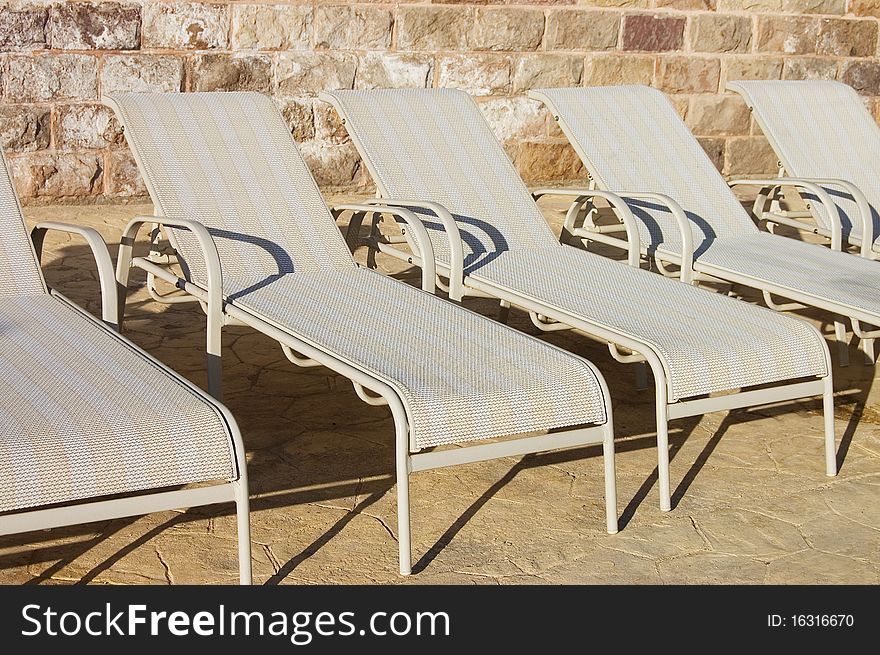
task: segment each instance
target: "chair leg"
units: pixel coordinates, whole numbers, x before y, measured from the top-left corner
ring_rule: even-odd
[[[616,534],[618,530],[615,454],[613,423],[609,420],[606,428],[603,444],[604,477],[605,489],[606,518],[607,530],[608,534]]]
[[[830,374],[824,379],[825,387],[823,395],[823,409],[825,440],[826,470],[826,475],[831,477],[836,476],[838,472],[837,465],[837,458],[835,438],[834,409],[833,382]]]
[[[875,339],[871,338],[866,338],[861,340],[861,349],[865,356],[867,360],[867,362],[872,364],[875,360]]]
[[[510,303],[506,301],[502,300],[500,301],[498,319],[501,323],[506,325],[508,323],[510,311]]]
[[[396,470],[398,529],[399,555],[399,568],[401,575],[410,575],[412,570],[411,531],[409,485],[409,460],[408,429],[406,424],[398,425],[396,427],[397,432],[396,447]]]
[[[656,410],[658,461],[658,481],[661,511],[671,511],[671,500],[669,472],[668,418],[665,380],[655,379],[657,387]]]
[[[206,345],[207,357],[208,390],[211,396],[222,402],[222,362],[221,358],[222,348],[222,329],[223,321],[222,312],[219,308],[215,311],[208,310],[207,323],[207,341]]]
[[[236,487],[236,496],[235,501],[237,517],[237,531],[239,564],[241,585],[253,585],[250,521],[249,504],[247,485],[240,481],[235,483]]]
[[[841,321],[835,321],[835,339],[838,344],[838,350],[839,364],[841,367],[845,367],[849,365],[849,355],[847,337],[846,324]]]

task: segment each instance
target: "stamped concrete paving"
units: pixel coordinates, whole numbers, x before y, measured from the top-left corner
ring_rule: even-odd
[[[477,464],[416,474],[411,478],[416,575],[404,580],[397,573],[397,562],[392,423],[386,410],[361,404],[346,380],[323,369],[295,369],[271,340],[234,326],[224,331],[225,399],[239,421],[247,448],[252,500],[255,578],[259,583],[876,583],[880,581],[880,409],[874,401],[873,367],[857,365],[837,371],[841,474],[833,480],[824,476],[820,404],[811,402],[676,421],[671,434],[674,511],[665,514],[658,510],[651,392],[635,392],[633,373],[612,361],[602,346],[568,334],[543,337],[596,361],[610,382],[617,428],[619,503],[622,531],[613,537],[604,533],[601,454],[598,448]],[[0,583],[228,583],[236,580],[234,519],[227,505],[0,538]],[[150,301],[139,276],[128,304],[127,336],[190,379],[204,385],[203,314],[191,305],[169,307]],[[54,234],[48,238],[44,262],[49,283],[93,311],[99,311],[97,276],[83,243]],[[130,216],[151,213],[149,205],[31,208],[28,220],[62,220],[94,226],[112,243]],[[492,316],[496,306],[488,301],[469,301],[467,305]],[[526,316],[514,313],[511,324],[535,334]],[[551,222],[560,225],[561,204],[546,206]]]

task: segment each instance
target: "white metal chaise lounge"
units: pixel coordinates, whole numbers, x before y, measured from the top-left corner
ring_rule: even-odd
[[[880,128],[854,89],[840,82],[811,80],[795,81],[737,81],[728,83],[727,88],[743,97],[780,160],[780,175],[758,194],[755,213],[771,222],[788,225],[802,231],[819,234],[831,239],[839,221],[842,242],[859,248],[864,257],[880,259]],[[819,185],[829,196],[838,210],[835,215],[829,216],[824,204],[805,189],[801,194],[809,204],[808,211],[800,215],[773,205],[781,185],[796,186],[801,181]],[[803,218],[813,218],[813,223],[804,222]]]
[[[95,255],[101,280],[104,324],[56,292],[47,290],[3,156],[0,151],[0,226],[4,232],[0,249],[0,536],[229,501],[236,502],[240,580],[244,585],[252,582],[247,478],[244,450],[236,423],[225,408],[112,330],[117,323],[116,287],[109,253],[99,234],[91,228],[55,223],[40,223],[33,233],[39,247],[47,230],[60,230],[84,237]],[[211,482],[203,486],[180,488],[187,484]]]
[[[194,93],[190,94],[117,94],[105,100],[119,114],[158,215],[134,220],[126,230],[117,267],[117,282],[125,288],[132,264],[174,284],[202,302],[208,314],[208,349],[213,390],[219,392],[220,327],[231,322],[247,325],[279,342],[288,359],[300,366],[324,365],[351,380],[359,397],[371,405],[388,405],[395,423],[400,573],[411,573],[409,474],[415,471],[515,455],[594,444],[603,444],[607,530],[617,532],[612,415],[605,380],[590,362],[356,264],[273,101],[257,93]],[[131,253],[131,241],[143,222],[162,224],[180,260],[182,275]],[[410,211],[387,208],[412,226],[430,260],[430,241]],[[433,290],[433,272],[422,280],[427,291]],[[470,442],[513,435],[511,439],[475,444]],[[558,430],[533,437],[523,434]]]
[[[839,252],[840,236],[836,228],[836,251],[759,230],[666,97],[660,91],[644,86],[533,90],[530,95],[548,105],[599,189],[613,190],[625,199],[637,223],[641,252],[652,255],[662,271],[665,263],[680,266],[680,278],[687,282],[720,280],[760,290],[768,306],[782,310],[814,307],[834,314],[836,337],[845,358],[845,319],[849,319],[867,354],[871,357],[874,334],[863,329],[862,323],[880,326],[880,268],[873,262]],[[832,216],[835,211],[833,202],[819,184],[800,183],[823,202]],[[588,226],[574,229],[577,236],[590,240],[593,230]],[[740,184],[766,185],[766,180],[736,181]],[[795,302],[777,304],[775,295]]]
[[[421,214],[429,232],[438,271],[449,280],[450,298],[459,299],[464,295],[491,297],[529,311],[535,325],[544,330],[573,329],[609,345],[612,355],[620,362],[648,362],[655,379],[660,507],[670,510],[668,420],[709,412],[822,394],[824,399],[827,474],[836,474],[831,373],[826,344],[817,330],[804,322],[674,282],[630,266],[559,244],[473,99],[459,90],[399,90],[324,92],[320,97],[336,106],[377,185],[382,204],[407,207]],[[400,247],[408,244],[417,254],[422,246],[409,232],[402,238],[366,241],[373,248],[410,261],[421,261]],[[701,397],[713,392],[735,390],[759,385],[773,386],[714,397]],[[624,202],[604,194],[625,209]]]

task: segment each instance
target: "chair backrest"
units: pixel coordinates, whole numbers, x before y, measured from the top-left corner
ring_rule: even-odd
[[[30,294],[46,293],[46,288],[31,240],[30,240],[17,195],[15,191],[6,159],[0,148],[0,229],[2,233],[0,240],[0,298]]]
[[[230,286],[240,289],[263,284],[285,274],[356,265],[285,123],[273,102],[262,94],[245,92],[219,93],[137,93],[113,94],[104,100],[117,112],[158,214],[176,219],[194,219],[205,225],[214,236],[221,258],[225,281],[235,280]],[[194,279],[204,281],[199,245],[187,230],[171,230],[176,246],[184,258]]]
[[[456,218],[464,244],[466,271],[472,271],[496,257],[499,253],[513,249],[531,249],[558,245],[553,234],[474,100],[462,91],[447,89],[381,89],[366,91],[335,91],[323,93],[319,96],[334,105],[345,120],[347,128],[382,196],[388,198],[434,201],[445,206]],[[448,263],[448,247],[438,224],[430,223],[430,232],[437,259]]]
[[[537,90],[529,93],[549,107],[600,189],[621,192],[653,192],[668,195],[682,206],[692,223],[695,253],[699,254],[715,239],[753,232],[757,229],[695,137],[688,129],[667,98],[658,90],[645,86],[620,86]],[[680,244],[677,225],[667,209],[653,202],[640,201],[630,203],[639,220],[643,243],[678,251]]]
[[[730,81],[727,88],[742,95],[788,174],[795,177],[843,179],[858,186],[872,207],[875,235],[880,235],[880,129],[854,89],[839,81]],[[838,207],[844,233],[861,233],[861,221],[856,203],[849,194],[830,186],[827,190]],[[820,203],[813,202],[814,215],[825,228],[830,224]]]

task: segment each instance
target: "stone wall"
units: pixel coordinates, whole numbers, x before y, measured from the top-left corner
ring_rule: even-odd
[[[721,93],[728,78],[837,78],[857,87],[877,115],[880,92],[880,62],[877,58],[880,0],[461,0],[395,2],[99,2],[0,1],[0,136],[25,202],[128,197],[145,193],[116,120],[98,101],[102,94],[118,90],[256,90],[274,95],[322,186],[344,188],[368,184],[357,156],[333,110],[313,98],[319,89],[391,86],[444,86],[464,89],[474,94],[528,182],[568,180],[582,176],[581,166],[544,109],[522,95],[529,87],[645,83],[667,91],[718,167],[726,174],[771,172],[776,161],[739,98]]]

